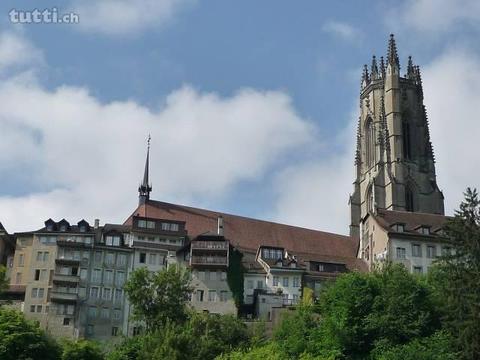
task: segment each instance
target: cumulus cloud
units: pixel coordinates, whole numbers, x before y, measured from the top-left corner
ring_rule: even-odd
[[[464,49],[451,49],[425,67],[423,72],[425,101],[430,121],[431,133],[437,161],[436,166],[439,186],[444,190],[447,212],[451,214],[463,198],[462,194],[467,186],[480,188],[480,170],[478,166],[478,136],[480,132],[480,124],[478,112],[478,105],[480,97],[480,57],[476,54]]]
[[[331,20],[323,23],[322,29],[324,32],[329,33],[340,38],[344,40],[352,41],[357,40],[361,38],[361,31],[358,29],[347,23]]]
[[[445,33],[452,30],[452,28],[458,25],[470,25],[478,27],[478,23],[480,20],[480,2],[477,0],[464,0],[460,1],[452,0],[408,0],[399,7],[394,9],[390,15],[385,17],[389,21],[400,22],[401,29],[412,29],[422,32],[437,33]]]
[[[214,93],[204,93],[186,85],[169,94],[158,109],[150,109],[132,101],[100,102],[85,88],[66,85],[49,91],[36,81],[17,77],[13,75],[0,83],[0,130],[3,136],[0,145],[0,177],[13,180],[28,171],[29,187],[42,190],[15,197],[4,193],[0,198],[0,219],[12,230],[23,230],[39,226],[45,217],[78,219],[82,217],[100,217],[108,221],[121,221],[134,209],[136,198],[136,188],[141,178],[145,153],[145,140],[148,134],[152,134],[151,169],[155,192],[159,198],[175,201],[208,200],[223,198],[239,181],[257,179],[266,173],[284,153],[311,140],[312,125],[297,115],[289,96],[283,92],[243,89],[228,98]]]
[[[43,55],[41,51],[34,46],[19,32],[14,32],[10,31],[6,32],[0,33],[0,74],[4,74],[8,71],[17,70],[24,67],[34,65],[38,65],[43,63]]]
[[[180,11],[188,6],[194,4],[197,0],[73,0],[71,6],[74,12],[79,15],[79,28],[86,31],[110,35],[129,35],[137,33],[150,28],[157,28],[162,26],[171,20]]]

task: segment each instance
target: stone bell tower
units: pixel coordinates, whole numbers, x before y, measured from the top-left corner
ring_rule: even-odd
[[[400,76],[400,65],[394,36],[390,35],[386,60],[381,56],[379,63],[374,55],[370,69],[365,65],[362,76],[360,99],[360,114],[357,131],[357,145],[355,157],[356,177],[354,184],[354,191],[350,198],[351,216],[350,235],[359,237],[359,224],[368,213],[375,214],[376,209],[396,210],[440,214],[444,215],[444,202],[442,193],[437,186],[435,170],[435,161],[429,133],[429,126],[425,107],[423,103],[422,83],[419,67],[414,65],[410,56],[405,76]]]

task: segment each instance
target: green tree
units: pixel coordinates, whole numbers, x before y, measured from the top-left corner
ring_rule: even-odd
[[[135,319],[145,322],[147,332],[160,328],[168,321],[172,321],[179,324],[187,319],[186,304],[188,297],[192,290],[189,285],[190,279],[190,274],[185,268],[178,266],[169,266],[166,270],[155,272],[151,272],[144,268],[137,269],[131,275],[124,288],[129,300],[133,306],[133,315]]]
[[[60,351],[58,345],[39,328],[38,324],[25,319],[22,313],[9,309],[2,308],[0,311],[0,359],[5,360],[56,360],[60,358]]]
[[[460,205],[460,209],[456,211],[454,218],[446,224],[445,230],[448,240],[454,251],[442,257],[429,277],[437,293],[437,298],[440,304],[444,303],[445,322],[447,327],[456,338],[458,347],[461,351],[459,357],[465,359],[480,359],[480,202],[477,191],[468,188],[465,193],[465,199]]]
[[[104,360],[104,355],[100,347],[97,343],[91,341],[85,340],[78,340],[74,341],[70,340],[63,340],[61,344],[62,348],[61,360]]]
[[[6,275],[6,271],[7,271],[6,267],[2,265],[0,265],[0,297],[4,291],[8,288],[8,279]]]
[[[149,339],[149,335],[140,335],[132,337],[128,338],[126,336],[120,344],[112,344],[113,346],[108,352],[106,356],[106,360],[133,360],[142,359],[142,353],[146,347],[145,344]]]

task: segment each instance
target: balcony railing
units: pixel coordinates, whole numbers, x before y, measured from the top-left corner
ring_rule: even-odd
[[[52,291],[50,297],[51,301],[54,302],[76,302],[78,299],[78,294],[74,293],[69,293],[56,291]]]
[[[80,259],[74,259],[73,257],[59,256],[55,259],[56,263],[67,264],[78,264],[80,263]]]
[[[191,264],[194,265],[220,265],[226,266],[228,265],[228,261],[227,257],[223,257],[217,256],[214,257],[210,256],[192,256],[191,260]]]
[[[53,282],[72,283],[78,283],[80,279],[79,280],[79,276],[73,275],[55,274],[53,276]]]
[[[191,245],[193,249],[220,250],[224,251],[228,249],[228,243],[224,241],[193,241]]]

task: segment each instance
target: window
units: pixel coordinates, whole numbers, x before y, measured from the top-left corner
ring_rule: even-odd
[[[406,187],[405,192],[405,210],[411,212],[415,211],[414,210],[414,203],[413,194],[410,188],[408,187]]]
[[[120,320],[121,318],[121,310],[119,309],[114,309],[113,312],[113,319],[116,320]]]
[[[90,297],[93,298],[98,298],[99,296],[99,288],[97,287],[91,287],[90,290]]]
[[[38,252],[37,253],[36,261],[42,261],[43,257],[43,252],[40,251]]]
[[[405,232],[405,224],[394,224],[393,226],[392,224],[392,228],[395,232],[399,232],[401,233]]]
[[[37,298],[38,296],[38,288],[32,288],[31,295],[32,298]]]
[[[220,301],[222,302],[226,302],[228,297],[228,292],[224,290],[220,291]]]
[[[90,306],[88,309],[88,317],[91,318],[96,318],[97,316],[97,308],[93,306]]]
[[[107,251],[105,258],[105,263],[108,265],[113,265],[115,263],[114,258],[114,253],[108,252]]]
[[[435,258],[436,256],[436,246],[432,245],[428,245],[427,248],[427,258]]]
[[[70,324],[70,318],[64,318],[63,321],[63,325],[65,326],[69,326]]]
[[[105,241],[107,246],[120,246],[120,236],[116,235],[117,236],[113,236],[109,235],[110,236],[106,236],[106,241]]]
[[[112,284],[113,282],[113,271],[111,270],[105,270],[104,275],[104,283],[107,284]]]
[[[36,311],[37,313],[41,313],[42,311],[42,305],[37,305],[36,307]]]
[[[94,260],[96,263],[100,263],[102,260],[102,252],[100,251],[96,251],[95,253]]]
[[[289,278],[287,277],[283,277],[283,281],[282,283],[283,287],[288,287],[289,285]]]
[[[115,289],[115,302],[120,303],[122,300],[122,290],[120,289]]]
[[[172,223],[170,227],[170,230],[173,231],[178,231],[179,229],[179,225],[177,224]]]
[[[325,270],[324,264],[318,264],[318,271],[320,272],[324,272]]]
[[[406,249],[401,247],[397,247],[396,250],[396,257],[399,259],[405,259],[406,257]]]
[[[34,280],[36,281],[40,280],[40,271],[41,270],[37,269],[36,268],[34,276]]]
[[[247,289],[253,289],[253,280],[247,280]]]
[[[197,290],[196,293],[196,300],[199,302],[203,302],[204,292],[203,290]]]
[[[127,261],[126,261],[127,259],[125,254],[118,254],[117,257],[117,266],[125,266]]]
[[[39,288],[38,291],[38,298],[43,298],[44,296],[44,288]]]
[[[431,234],[430,229],[430,227],[428,226],[421,226],[419,230],[420,233],[424,235],[429,235]]]
[[[300,278],[298,277],[294,277],[293,280],[293,287],[297,288],[300,287]]]
[[[35,305],[31,305],[30,308],[30,312],[35,312]]]
[[[123,287],[125,280],[125,273],[122,271],[117,271],[116,276],[116,285],[120,287]]]
[[[108,308],[102,308],[101,313],[101,318],[104,319],[108,319],[110,316],[110,312]]]
[[[102,298],[103,300],[107,300],[107,301],[111,300],[111,296],[112,290],[109,288],[105,288],[103,289]]]
[[[24,254],[19,254],[18,266],[24,266]]]
[[[422,256],[421,245],[419,244],[412,244],[412,256],[416,257],[420,257]]]
[[[404,156],[407,160],[411,158],[411,142],[410,127],[408,122],[407,121],[403,121],[402,129],[403,141],[403,150]]]
[[[413,272],[417,274],[422,274],[423,272],[423,270],[421,266],[414,266],[413,268]]]
[[[42,269],[40,272],[40,280],[46,280],[47,275],[47,271],[46,269]]]
[[[273,286],[278,286],[279,282],[279,277],[277,276],[273,276]]]
[[[117,336],[118,334],[118,327],[112,327],[112,330],[111,335],[113,336]]]
[[[366,141],[365,145],[366,151],[366,163],[368,167],[370,167],[374,165],[375,161],[375,130],[373,122],[371,118],[369,118],[366,123],[366,127],[365,131],[366,137]]]
[[[80,271],[80,279],[82,280],[86,280],[87,278],[87,269],[83,268],[81,268]]]
[[[370,185],[367,192],[367,211],[374,212],[375,204],[375,193],[373,185]]]
[[[215,302],[216,300],[216,290],[209,290],[208,293],[208,301],[211,302]]]
[[[87,326],[86,333],[91,336],[94,334],[94,325],[88,324]]]
[[[263,281],[261,280],[257,280],[257,287],[258,289],[262,289],[263,287]]]
[[[162,223],[161,225],[161,229],[164,231],[170,231],[170,223]]]
[[[92,273],[92,282],[99,283],[101,282],[102,276],[102,270],[100,269],[94,269]]]
[[[151,253],[149,255],[149,264],[152,265],[156,265],[156,262],[157,254]]]
[[[145,264],[146,262],[146,253],[140,253],[139,256],[139,263]]]

